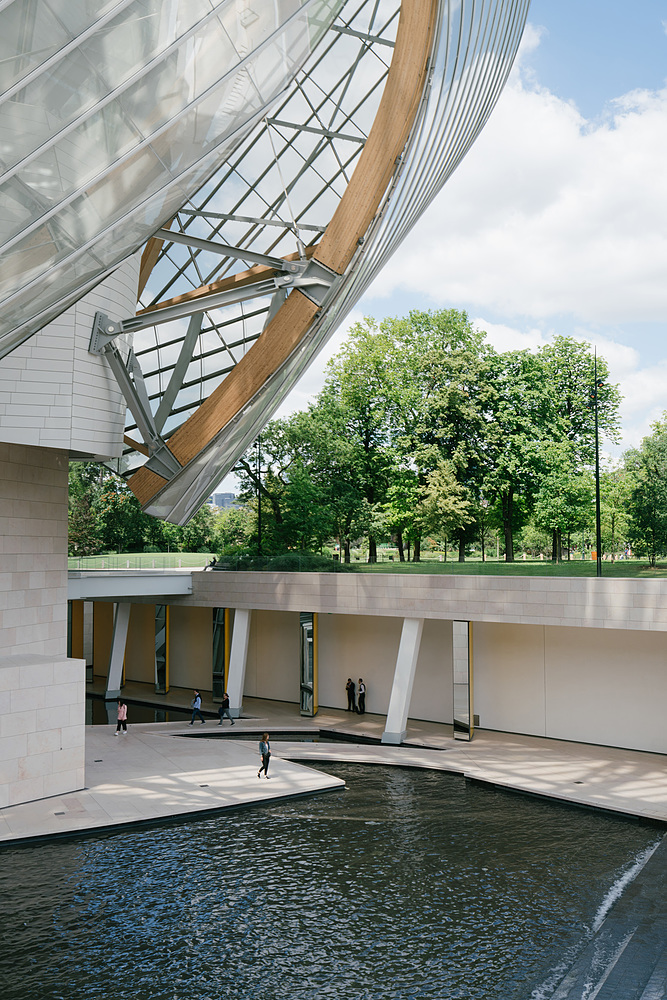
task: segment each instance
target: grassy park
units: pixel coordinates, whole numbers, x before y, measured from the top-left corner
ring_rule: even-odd
[[[333,572],[429,574],[511,576],[596,577],[596,562],[590,559],[574,559],[557,564],[544,560],[519,559],[513,563],[496,560],[467,559],[464,563],[427,558],[417,563],[409,562],[400,563],[395,556],[391,561],[387,554],[380,550],[378,563],[371,564],[354,558],[349,566],[342,566],[332,559],[330,568]],[[210,553],[118,553],[85,557],[69,557],[69,570],[202,569],[213,559]],[[647,579],[667,577],[667,560],[651,568],[646,560],[625,559],[613,562],[603,561],[602,575],[608,578],[638,578]],[[235,566],[228,564],[227,569],[234,570]],[[298,571],[298,562],[294,569]],[[255,569],[269,568],[262,566]]]

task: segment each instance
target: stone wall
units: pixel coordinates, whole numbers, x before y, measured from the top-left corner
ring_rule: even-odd
[[[0,807],[83,788],[85,687],[85,662],[67,658],[67,506],[68,462],[64,451],[0,443]]]

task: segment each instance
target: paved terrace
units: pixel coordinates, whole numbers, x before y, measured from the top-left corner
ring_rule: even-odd
[[[573,804],[615,811],[667,823],[667,756],[479,730],[471,744],[453,740],[449,726],[410,720],[406,745],[394,747],[360,741],[380,738],[385,722],[384,716],[367,715],[360,717],[338,710],[321,710],[316,720],[302,719],[297,705],[246,698],[243,717],[232,730],[229,721],[219,728],[211,701],[203,706],[211,721],[190,728],[185,722],[132,725],[132,705],[128,735],[114,737],[115,726],[88,727],[86,735],[86,789],[37,802],[12,806],[0,811],[0,843],[112,829],[116,827],[270,803],[283,798],[342,789],[343,782],[326,774],[327,762],[346,761],[440,769],[513,790],[550,797]],[[270,781],[256,778],[258,759],[255,734],[265,729],[273,733]],[[149,685],[128,684],[123,692],[126,700],[152,702]],[[187,708],[192,692],[173,688],[163,708]],[[321,734],[316,744],[279,739],[280,733]],[[331,730],[361,742],[326,742],[326,730]],[[204,734],[226,738],[201,739]],[[308,767],[296,761],[311,761]]]

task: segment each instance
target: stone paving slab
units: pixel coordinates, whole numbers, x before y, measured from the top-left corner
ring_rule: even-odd
[[[213,719],[191,728],[184,722],[133,725],[130,719],[128,736],[115,737],[111,725],[86,728],[86,790],[0,810],[0,842],[111,828],[115,826],[255,804],[342,787],[343,782],[297,761],[318,762],[325,770],[327,761],[356,761],[445,770],[516,791],[542,795],[575,804],[621,812],[667,823],[667,758],[663,755],[480,730],[471,743],[453,740],[451,726],[410,720],[406,744],[398,747],[376,743],[326,742],[327,730],[348,738],[380,741],[385,721],[383,716],[357,716],[338,709],[321,709],[316,719],[302,718],[296,704],[247,699],[233,733],[227,721],[221,729]],[[258,756],[255,734],[264,729],[274,733],[271,780],[256,779]],[[278,739],[280,731],[317,736],[318,743]],[[174,690],[164,707],[174,707],[191,695],[188,691]],[[134,685],[137,690],[125,690],[125,698],[141,697],[145,685]],[[225,739],[173,738],[205,735]],[[216,707],[205,702],[204,708],[213,712]]]
[[[25,803],[0,810],[0,843],[60,835],[105,830],[131,823],[140,823],[205,812],[272,802],[280,799],[343,788],[343,781],[305,766],[276,758],[270,763],[269,780],[257,778],[259,755],[255,743],[178,738],[174,730],[182,733],[182,724],[131,726],[127,734],[115,738],[113,726],[88,727],[86,734],[86,789],[34,802]]]

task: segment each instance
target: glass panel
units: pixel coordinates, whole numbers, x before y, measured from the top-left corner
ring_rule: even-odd
[[[455,739],[471,740],[473,735],[471,658],[470,637],[470,626],[468,622],[454,621],[452,625],[453,629],[453,726]]]
[[[167,605],[155,605],[155,694],[166,694],[168,689],[167,682],[167,636],[168,632],[167,625]]]
[[[25,0],[25,2],[15,2],[0,12],[0,94],[3,93],[56,52],[71,39],[45,3],[40,0]]]
[[[212,662],[212,698],[214,702],[222,701],[225,689],[226,649],[225,618],[225,608],[213,608]]]
[[[96,72],[94,67],[78,49],[65,56],[56,68],[57,72],[45,72],[20,91],[16,99],[5,103],[0,110],[0,122],[4,112],[29,116],[30,121],[38,116],[45,124],[43,138],[31,130],[18,133],[13,143],[14,154],[9,162],[17,162],[81,114],[104,98],[108,92],[108,87]]]
[[[300,613],[300,715],[312,717],[314,714],[314,640],[313,613]]]
[[[0,246],[5,244],[82,188],[87,189],[8,251],[13,263],[3,275],[5,294],[14,298],[0,312],[0,334],[12,331],[23,299],[22,329],[36,315],[44,322],[58,314],[69,290],[75,290],[74,274],[88,275],[119,262],[180,207],[243,137],[247,122],[284,87],[308,53],[316,30],[321,35],[340,5],[339,0],[319,4],[287,26],[283,20],[301,9],[301,0],[254,5],[230,0],[215,6],[215,15],[140,81],[60,139],[57,130],[104,96],[104,86],[117,86],[212,12],[206,0],[134,1],[116,16],[21,91],[15,108],[0,104],[0,155],[14,165],[32,151],[42,150],[0,194]],[[66,40],[63,30],[51,29],[50,7],[24,0],[22,23],[3,21],[0,11],[0,38],[4,23],[13,27],[11,44],[21,52],[37,41],[47,43],[35,65]],[[121,164],[117,162],[149,132],[178,116],[155,144],[163,161],[146,146]],[[66,20],[73,30],[88,22],[95,6],[85,3]],[[78,252],[89,260],[77,262],[71,256],[71,243],[79,246],[98,244]],[[237,65],[259,45],[264,46],[246,68]],[[50,267],[58,270],[54,284],[48,280]],[[25,58],[16,72],[32,68]],[[58,0],[58,12],[63,13],[66,0]],[[39,287],[30,285],[42,274]],[[191,103],[204,93],[199,106]],[[108,230],[123,222],[117,233]],[[218,83],[217,95],[208,91]]]

